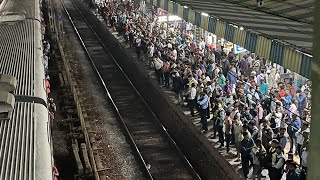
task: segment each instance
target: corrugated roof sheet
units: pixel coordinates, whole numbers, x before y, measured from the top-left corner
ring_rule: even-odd
[[[34,157],[35,149],[35,137],[34,110],[34,104],[30,103],[16,103],[14,112],[13,113],[13,118],[9,120],[0,121],[0,179],[7,180],[12,179],[16,179],[23,180],[21,179],[35,180],[35,155]]]
[[[286,44],[304,52],[312,54],[312,40],[313,26],[306,23],[302,23],[292,20],[251,9],[237,4],[219,0],[178,0],[178,2],[182,4],[190,7],[195,10],[202,11],[221,19],[227,22],[235,24],[257,32],[263,35],[272,39],[277,39]],[[232,0],[235,1],[241,1],[239,0]]]
[[[268,13],[285,17],[290,19],[307,23],[312,24],[313,22],[313,12],[315,0],[264,0],[264,3],[262,7],[257,7],[257,3],[256,0],[226,0],[224,1],[230,2],[251,8],[256,10],[263,11]]]

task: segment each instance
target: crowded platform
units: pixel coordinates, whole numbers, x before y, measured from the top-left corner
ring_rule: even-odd
[[[242,166],[242,174],[244,178],[261,179],[264,175],[261,171],[268,171],[267,176],[272,180],[280,180],[283,176],[288,180],[306,179],[310,121],[311,81],[306,79],[297,84],[290,71],[255,53],[247,51],[236,52],[233,46],[228,48],[221,38],[217,43],[213,43],[203,31],[190,23],[185,22],[178,17],[172,16],[172,21],[164,20],[163,12],[153,5],[149,5],[144,2],[137,4],[130,2],[102,1],[96,3],[96,13],[103,17],[107,25],[117,31],[120,38],[129,44],[130,48],[134,48],[139,60],[143,62],[149,69],[153,69],[159,85],[175,92],[175,104],[183,106],[188,105],[191,117],[200,116],[203,134],[213,130],[212,139],[217,139],[220,144],[219,148],[225,149],[228,154],[231,148],[237,150],[235,156]]]

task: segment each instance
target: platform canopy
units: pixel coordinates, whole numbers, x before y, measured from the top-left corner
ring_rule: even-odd
[[[312,19],[312,15],[306,11],[312,12],[312,0],[293,0],[289,3],[285,3],[280,7],[273,7],[272,3],[281,3],[277,1],[265,0],[262,7],[263,11],[258,11],[254,4],[255,0],[179,0],[174,2],[169,0],[145,0],[149,3],[166,10],[170,13],[177,15],[189,22],[199,26],[208,31],[218,36],[245,48],[284,67],[289,69],[307,78],[310,78],[310,68],[312,60],[312,42],[313,26],[311,25]],[[289,17],[293,10],[305,12],[305,20],[311,20],[307,22],[298,21],[296,16]],[[311,5],[307,3],[310,10],[294,4],[299,1],[311,3]],[[275,14],[276,11],[284,15],[281,17]]]

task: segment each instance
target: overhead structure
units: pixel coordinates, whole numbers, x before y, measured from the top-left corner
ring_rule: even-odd
[[[145,0],[149,3],[166,10],[170,13],[177,15],[185,20],[198,26],[218,36],[245,48],[250,51],[254,52],[258,55],[270,60],[307,78],[310,78],[311,74],[310,68],[312,60],[312,41],[313,25],[297,21],[263,12],[258,11],[254,9],[236,4],[242,2],[239,0],[229,0],[225,1],[217,0],[180,0],[175,2],[168,0]],[[269,1],[265,1],[263,7],[267,6]],[[253,0],[247,0],[247,2]]]

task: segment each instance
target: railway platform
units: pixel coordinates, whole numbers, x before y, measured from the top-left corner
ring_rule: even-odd
[[[212,123],[213,123],[210,119],[212,118],[212,114],[210,112],[210,118],[208,119],[209,131],[203,134],[207,139],[209,141],[213,148],[217,149],[221,156],[228,161],[238,174],[242,175],[242,171],[241,162],[236,156],[236,150],[233,144],[231,147],[229,153],[226,152],[226,148],[225,147],[221,148],[219,148],[220,143],[218,141],[218,137],[213,139],[214,138],[210,138],[213,136],[213,127]],[[154,69],[149,69],[147,64],[146,66],[143,61],[138,60],[138,58],[134,48],[130,48],[129,43],[127,42],[123,42],[116,32],[113,29],[106,26],[106,27],[113,35],[127,52],[138,62],[140,63],[142,67],[146,70],[150,77],[151,77],[156,81],[156,77],[154,71]],[[199,130],[200,133],[201,129],[200,116],[197,112],[194,117],[191,116],[189,108],[188,109],[187,104],[186,102],[182,105],[177,105],[181,110]],[[168,88],[159,85],[159,88],[169,96],[172,101],[172,102],[176,102],[175,93]],[[263,170],[262,174],[264,178],[262,179],[269,179],[267,170]],[[290,149],[290,143],[287,143],[286,147],[284,150],[285,154],[289,154],[288,153]],[[295,161],[299,163],[299,158],[295,156]],[[249,177],[251,177],[252,169],[252,167],[249,174]],[[284,174],[282,180],[286,179]],[[100,18],[101,22],[102,21],[104,20]]]

